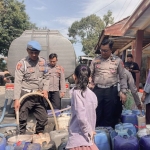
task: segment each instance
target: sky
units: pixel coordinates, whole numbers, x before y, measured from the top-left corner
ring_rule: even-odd
[[[68,29],[74,21],[80,21],[82,17],[86,17],[92,14],[96,14],[98,16],[103,17],[103,15],[107,14],[107,11],[110,10],[112,11],[112,15],[114,18],[114,22],[116,22],[126,17],[131,15],[141,2],[143,0],[24,0],[24,4],[26,5],[26,12],[29,16],[31,22],[36,24],[39,27],[46,27],[51,30],[59,30],[61,34],[67,38]],[[79,43],[73,45],[77,56],[84,55],[82,51],[82,45]],[[21,1],[23,0],[18,0]]]

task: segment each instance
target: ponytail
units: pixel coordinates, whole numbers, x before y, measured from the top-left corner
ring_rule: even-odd
[[[86,89],[89,81],[90,73],[91,73],[89,67],[85,65],[80,65],[78,66],[77,66],[74,73],[76,76],[78,80],[77,84],[76,85],[76,89],[80,89],[81,91],[82,97],[83,95],[83,93]]]

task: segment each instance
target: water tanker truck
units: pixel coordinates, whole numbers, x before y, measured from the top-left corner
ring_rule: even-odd
[[[25,30],[22,35],[14,40],[12,42],[9,49],[8,55],[8,59],[7,64],[8,70],[13,77],[15,74],[15,70],[17,62],[28,55],[26,50],[27,46],[27,43],[31,40],[35,40],[39,42],[41,44],[42,50],[40,53],[40,56],[45,58],[48,61],[49,54],[52,53],[56,53],[58,56],[58,64],[62,66],[63,67],[65,71],[66,87],[67,92],[66,92],[65,96],[61,101],[62,108],[66,107],[70,100],[69,91],[70,83],[69,85],[68,79],[71,78],[72,75],[76,66],[76,57],[74,49],[72,44],[68,39],[61,35],[59,31],[55,30]],[[12,95],[9,91],[10,87],[8,85],[8,89],[6,86],[6,97]]]

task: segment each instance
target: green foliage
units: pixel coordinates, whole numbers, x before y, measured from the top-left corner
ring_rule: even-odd
[[[106,15],[103,16],[103,20],[105,24],[105,28],[106,27],[110,24],[110,25],[114,23],[114,17],[112,17],[112,12],[109,10]]]
[[[1,71],[5,71],[6,69],[6,63],[5,63],[3,58],[0,58],[0,69]]]
[[[94,14],[91,15],[81,19],[80,21],[75,21],[68,30],[68,35],[71,39],[70,40],[72,43],[81,42],[83,46],[82,51],[87,55],[94,56],[94,50],[93,50],[98,40],[99,35],[104,28],[109,24],[112,24],[113,22],[112,12],[110,11],[108,11],[106,15],[103,16],[103,20],[98,16],[97,16]]]
[[[127,97],[127,100],[125,104],[125,108],[129,110],[133,110],[131,109],[135,108],[135,104],[134,99],[130,91],[127,91],[127,95],[126,93]]]
[[[24,30],[34,28],[36,28],[36,25],[31,23],[30,24],[29,18],[25,11],[25,6],[23,3],[16,0],[0,0],[0,35],[0,53],[4,55],[5,56],[7,56],[8,51],[10,44],[14,39],[18,37],[22,34]]]

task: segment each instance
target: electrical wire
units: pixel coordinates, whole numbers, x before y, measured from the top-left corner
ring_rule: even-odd
[[[107,7],[116,1],[118,0],[113,0],[113,1],[100,9],[93,14],[95,14],[103,9]]]
[[[118,15],[117,15],[115,20],[117,20],[117,19],[121,12],[124,6],[127,1],[128,0],[125,0],[125,1],[122,6],[120,10],[119,11]],[[115,21],[114,20],[114,22],[115,22]]]

